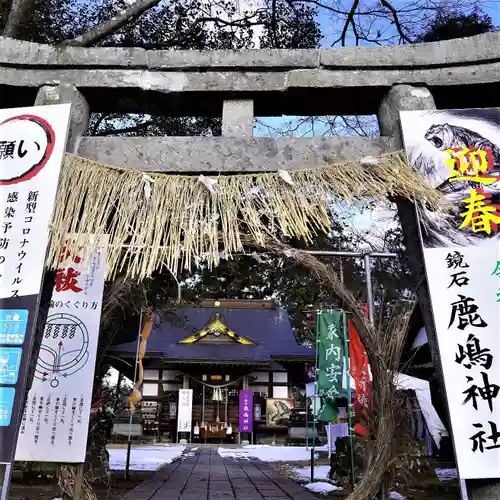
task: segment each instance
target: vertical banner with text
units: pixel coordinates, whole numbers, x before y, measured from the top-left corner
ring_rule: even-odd
[[[93,241],[87,240],[89,247],[78,247],[77,241],[68,239],[68,244],[62,251],[54,289],[36,367],[34,382],[29,392],[20,427],[16,452],[16,460],[73,463],[81,463],[85,461],[89,422],[103,293],[107,262],[107,236],[96,236]]]
[[[177,432],[191,432],[192,422],[192,413],[193,393],[193,389],[179,389],[179,396],[178,413]]]
[[[318,316],[319,342],[318,346],[319,352],[318,360],[319,368],[317,387],[317,393],[321,402],[321,406],[317,414],[317,420],[327,422],[331,422],[338,416],[338,410],[334,400],[342,390],[343,367],[344,365],[342,341],[340,334],[342,312],[329,312],[319,311]]]
[[[450,206],[449,213],[434,213],[424,206],[418,208],[418,213],[425,265],[447,396],[459,473],[462,479],[500,478],[500,323],[500,179],[500,109],[463,109],[457,110],[401,112],[401,119],[406,151],[411,163],[426,179],[430,185],[440,191]]]
[[[17,432],[20,422],[33,342],[34,327],[36,323],[40,293],[49,238],[49,225],[52,217],[69,124],[70,104],[38,107],[7,109],[0,110],[0,190],[1,216],[0,239],[0,462],[11,462],[14,458]]]
[[[239,433],[253,433],[253,391],[249,390],[240,390],[239,395]]]

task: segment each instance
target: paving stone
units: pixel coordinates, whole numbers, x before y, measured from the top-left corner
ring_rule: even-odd
[[[293,494],[293,499],[296,500],[317,500],[317,497],[311,493],[305,490],[302,490],[301,492],[294,495]]]
[[[180,491],[176,491],[164,490],[162,489],[157,492],[151,499],[152,500],[177,500],[179,499],[181,495]],[[135,500],[145,500],[149,497],[140,497]]]
[[[145,482],[129,493],[121,500],[279,500],[317,500],[316,496],[305,490],[294,481],[281,475],[267,464],[257,461],[250,461],[234,459],[222,459],[217,453],[217,449],[208,447],[203,449],[193,457],[186,460],[172,463],[161,468],[154,476],[153,480]]]
[[[258,491],[256,488],[240,488],[236,489],[235,487],[235,494],[242,496],[245,495],[252,496],[250,495],[254,495],[259,492]]]
[[[289,484],[279,484],[280,489],[284,491],[286,493],[290,495],[293,493],[302,492],[304,492],[304,489],[299,484],[292,482]]]

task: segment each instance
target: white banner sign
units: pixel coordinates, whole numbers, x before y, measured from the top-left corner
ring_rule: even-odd
[[[68,129],[70,104],[62,105],[7,109],[0,109],[0,322],[0,440],[0,462],[11,462],[14,457],[16,440],[29,368],[41,286],[49,236],[49,226],[54,207]]]
[[[34,295],[39,293],[41,279],[48,240],[48,227],[53,211],[68,127],[70,105],[57,105],[40,107],[0,110],[0,202],[2,206],[0,244],[0,298]]]
[[[192,415],[193,389],[180,389],[179,392],[178,416],[177,431],[180,432],[191,432]]]
[[[453,207],[448,217],[435,214],[424,208],[419,213],[426,270],[445,383],[459,473],[462,479],[500,478],[500,253],[499,249],[500,197],[500,109],[474,109],[468,110],[401,112],[401,118],[406,150],[410,161],[427,179],[430,184],[442,192]]]
[[[85,459],[92,394],[104,283],[106,272],[106,252],[107,236],[102,236],[92,245],[92,251],[70,243],[62,253],[43,338],[37,363],[34,383],[29,393],[20,428],[16,452],[16,460],[73,463],[83,463]]]

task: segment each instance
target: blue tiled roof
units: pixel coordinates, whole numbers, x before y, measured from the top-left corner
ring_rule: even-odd
[[[282,309],[269,310],[265,309],[186,308],[175,311],[175,318],[167,319],[153,329],[147,344],[147,355],[165,357],[172,360],[217,361],[269,362],[273,359],[288,358],[307,359],[314,355],[313,349],[297,345],[287,312]],[[215,313],[219,313],[224,324],[239,335],[253,341],[255,345],[243,345],[236,342],[179,344],[181,340],[200,331],[215,319]],[[113,346],[112,351],[118,354],[134,354],[136,350],[136,342]]]

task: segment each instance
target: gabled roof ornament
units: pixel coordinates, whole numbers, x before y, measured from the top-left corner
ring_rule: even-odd
[[[197,333],[178,342],[182,344],[187,344],[194,343],[209,335],[213,335],[217,337],[224,336],[230,337],[232,339],[236,342],[245,345],[255,345],[254,342],[238,334],[226,326],[224,317],[220,313],[216,313],[214,319],[204,328]]]

